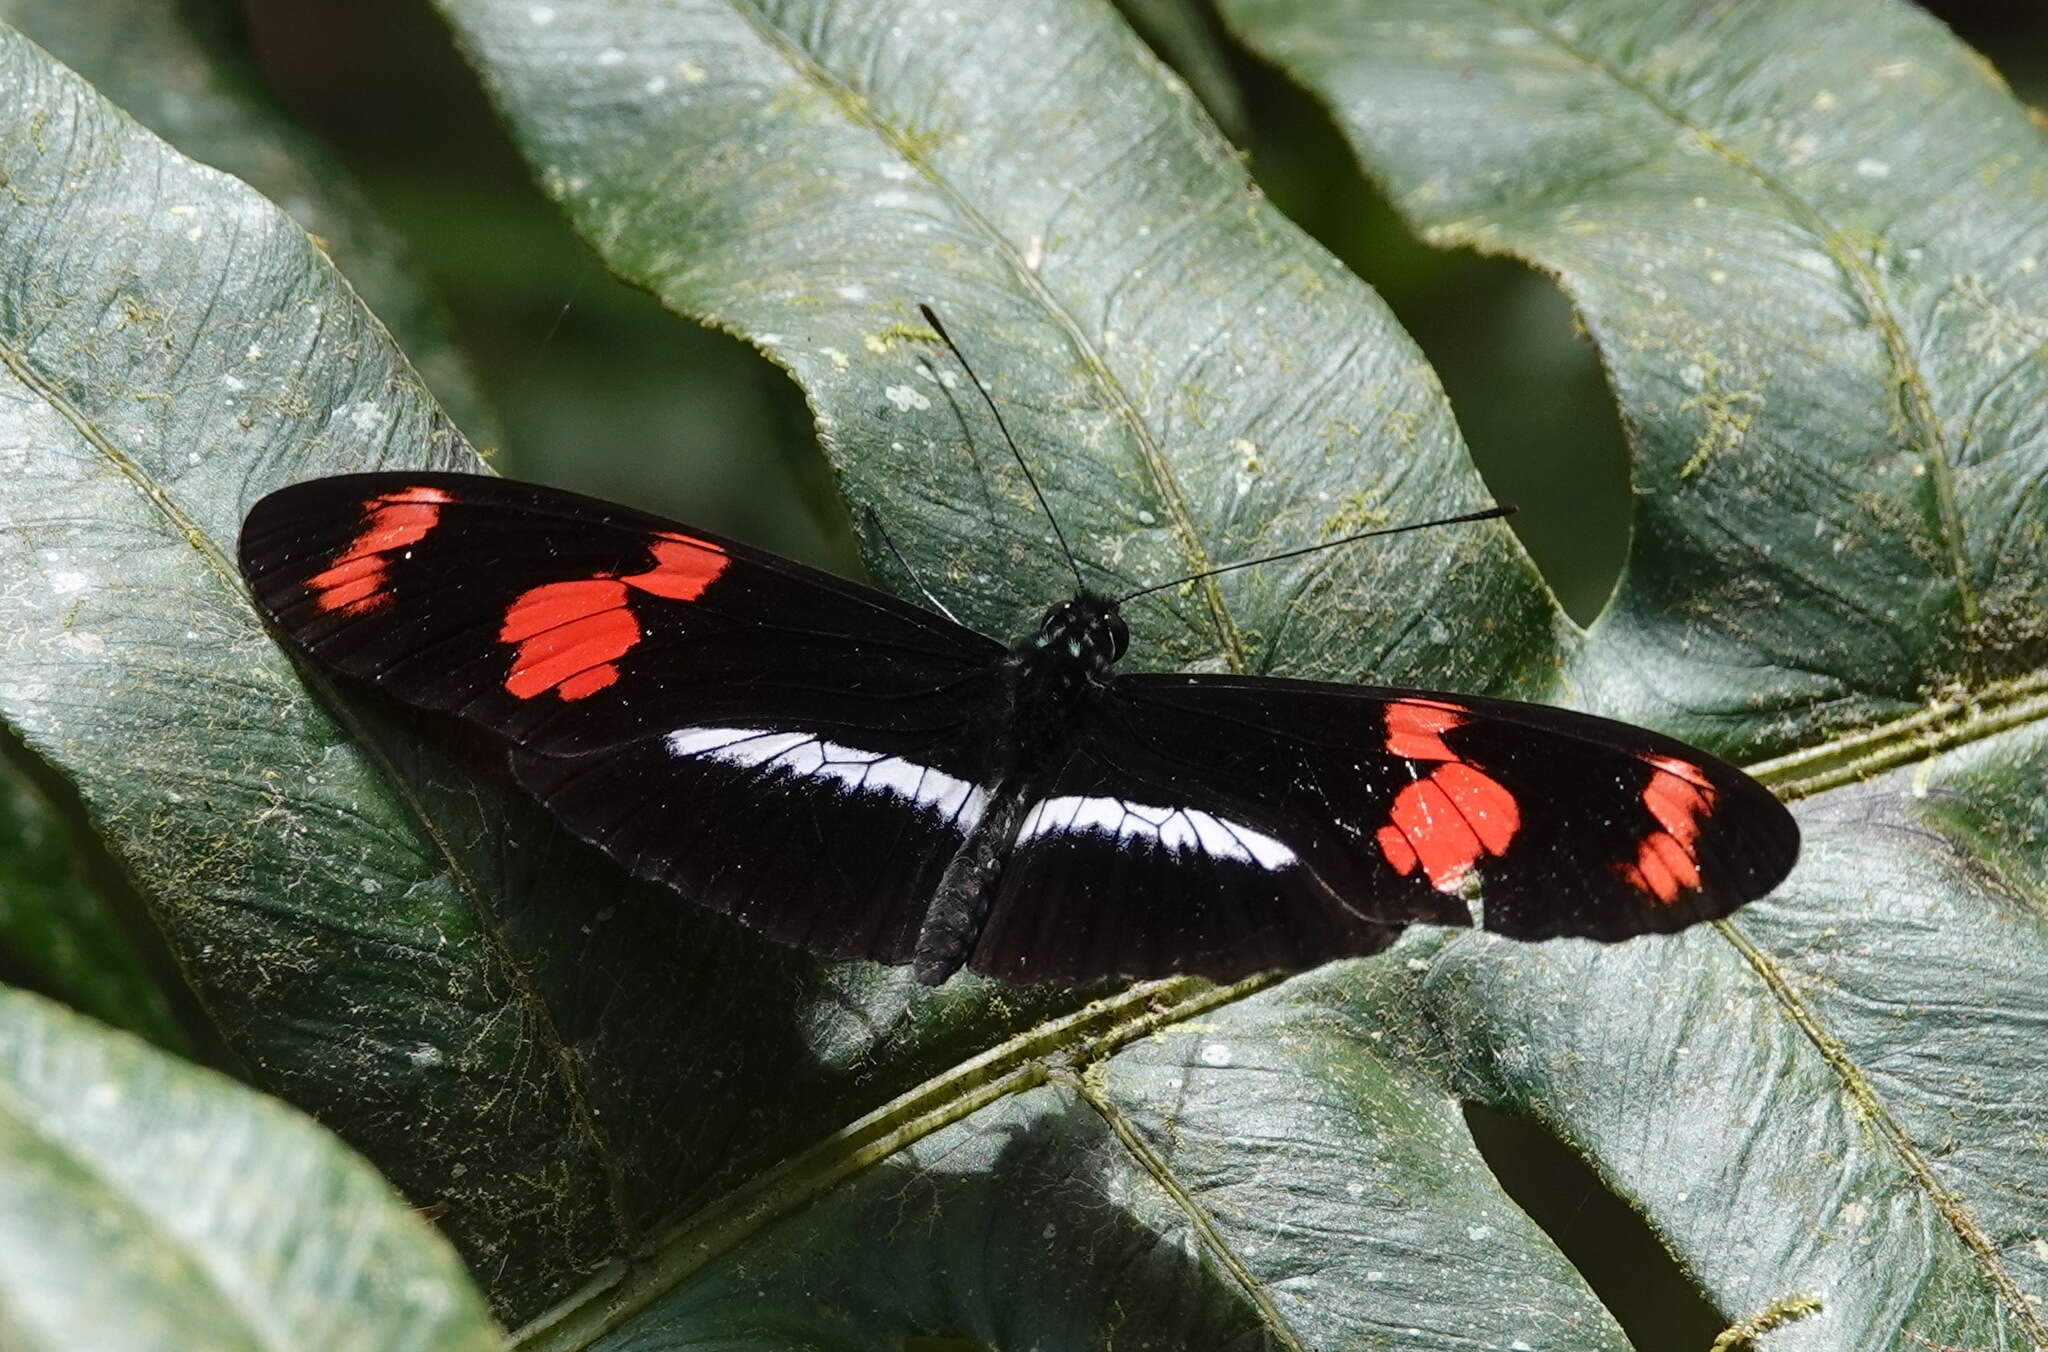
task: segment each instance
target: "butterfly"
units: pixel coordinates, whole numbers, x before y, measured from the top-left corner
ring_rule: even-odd
[[[514,778],[566,826],[624,865],[775,939],[825,956],[907,964],[929,985],[963,968],[1014,983],[1188,973],[1224,980],[1384,950],[1407,924],[1472,925],[1527,941],[1572,935],[1610,942],[1721,917],[1779,884],[1799,852],[1796,823],[1769,791],[1731,765],[1656,732],[1561,709],[1462,694],[1234,675],[1117,672],[1130,640],[1118,600],[1081,586],[1009,645],[896,596],[671,520],[550,487],[478,475],[395,471],[313,479],[270,493],[245,518],[239,560],[258,604],[284,638],[315,663],[372,683],[404,703],[457,716],[504,742]]]

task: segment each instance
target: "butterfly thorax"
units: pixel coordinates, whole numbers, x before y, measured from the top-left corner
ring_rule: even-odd
[[[1129,634],[1114,599],[1085,592],[1046,611],[1036,631],[1015,644],[1005,663],[1006,697],[994,743],[996,753],[986,810],[944,872],[920,930],[912,963],[917,979],[936,985],[965,962],[985,923],[1002,866],[1023,817],[1061,753],[1081,732],[1087,707],[1107,694],[1109,669],[1125,654]]]
[[[1010,771],[1029,770],[1061,745],[1074,728],[1080,711],[1106,688],[1108,670],[1126,653],[1129,632],[1113,599],[1084,591],[1073,599],[1048,609],[1036,630],[1015,645],[1008,660]]]

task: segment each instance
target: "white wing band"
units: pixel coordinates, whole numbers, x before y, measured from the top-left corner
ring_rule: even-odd
[[[740,728],[696,727],[673,730],[664,739],[671,754],[680,758],[707,758],[732,765],[775,770],[798,778],[821,777],[837,781],[855,792],[885,793],[932,811],[966,831],[979,820],[986,806],[986,790],[934,768],[889,755],[846,747],[809,733]]]
[[[1280,841],[1239,823],[1227,821],[1198,809],[1147,805],[1110,797],[1062,796],[1039,800],[1025,817],[1015,838],[1018,846],[1043,836],[1095,832],[1121,840],[1140,838],[1156,842],[1161,848],[1177,852],[1194,849],[1212,858],[1236,860],[1274,872],[1298,861],[1296,853]]]

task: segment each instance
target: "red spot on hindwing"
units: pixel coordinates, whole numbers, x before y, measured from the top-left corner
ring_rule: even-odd
[[[1697,845],[1702,823],[1714,810],[1717,792],[1699,768],[1670,756],[1652,755],[1643,758],[1654,770],[1649,784],[1643,789],[1642,802],[1657,824],[1639,840],[1635,858],[1618,865],[1624,879],[1665,905],[1674,905],[1683,893],[1701,886]]]
[[[718,546],[667,533],[650,543],[656,566],[644,572],[622,576],[610,574],[546,584],[524,591],[507,609],[498,637],[503,642],[517,645],[504,688],[516,698],[530,699],[552,690],[563,700],[580,700],[617,682],[617,662],[642,638],[642,630],[628,603],[631,590],[679,601],[695,601],[723,572],[730,559]]]
[[[1437,890],[1454,891],[1481,857],[1503,855],[1520,827],[1520,812],[1512,792],[1449,747],[1443,735],[1465,724],[1468,715],[1454,705],[1427,699],[1407,699],[1391,702],[1386,708],[1386,750],[1409,761],[1438,762],[1431,772],[1405,786],[1395,797],[1387,822],[1374,836],[1388,865],[1404,877],[1420,868]]]
[[[388,555],[420,543],[439,522],[441,507],[455,500],[446,490],[418,485],[375,496],[364,504],[364,521],[357,535],[326,569],[306,579],[318,610],[354,615],[376,609],[392,600],[388,584]]]

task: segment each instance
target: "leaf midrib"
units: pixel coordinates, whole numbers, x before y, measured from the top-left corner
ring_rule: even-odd
[[[1885,1103],[1848,1048],[1829,1031],[1819,1012],[1806,1002],[1770,954],[1748,937],[1733,919],[1714,922],[1716,929],[1758,976],[1781,1009],[1836,1076],[1848,1096],[1877,1129],[1905,1173],[1968,1252],[2006,1310],[2037,1348],[2048,1348],[2048,1326],[1999,1256],[1998,1247],[1963,1198],[1940,1179],[1929,1156]]]
[[[633,1266],[617,1265],[513,1334],[512,1342],[523,1352],[573,1352],[618,1327],[696,1271],[735,1248],[772,1221],[802,1208],[826,1189],[1002,1098],[1035,1088],[1057,1075],[1069,1080],[1131,1042],[1249,996],[1284,979],[1283,974],[1263,973],[1222,988],[1186,977],[1137,983],[1117,994],[1019,1031],[1008,1039],[933,1076],[785,1160],[742,1183],[682,1221],[650,1246]],[[1226,1269],[1244,1271],[1242,1262],[1225,1251]]]
[[[1193,513],[1171,461],[1121,381],[1075,317],[1027,263],[1012,241],[949,180],[913,142],[871,112],[868,98],[828,70],[774,24],[749,0],[726,0],[731,8],[795,73],[833,101],[851,121],[866,130],[930,183],[968,224],[985,237],[1022,288],[1054,322],[1134,440],[1148,475],[1152,479],[1191,575],[1209,569],[1213,563],[1197,529]],[[1216,628],[1222,655],[1233,673],[1250,674],[1252,665],[1248,647],[1215,577],[1195,581]]]
[[[1792,185],[1635,79],[1509,0],[1485,0],[1489,7],[1631,94],[1786,205],[1791,215],[1818,240],[1856,294],[1888,353],[1928,464],[1943,548],[1956,590],[1967,669],[1975,666],[1977,606],[1969,575],[1947,435],[1933,407],[1928,378],[1908,346],[1893,303],[1885,288],[1824,214]],[[2048,716],[2048,673],[2036,673],[1949,699],[1901,720],[1783,756],[1754,768],[1785,797],[1796,799],[1873,775]],[[1757,974],[1780,1007],[1836,1075],[1845,1092],[1872,1116],[1901,1167],[1972,1256],[1989,1285],[2037,1344],[2048,1347],[2048,1325],[2034,1311],[1967,1205],[1940,1181],[1923,1150],[1888,1109],[1845,1045],[1829,1033],[1818,1011],[1807,1005],[1770,955],[1746,937],[1733,921],[1722,921],[1715,928]]]

